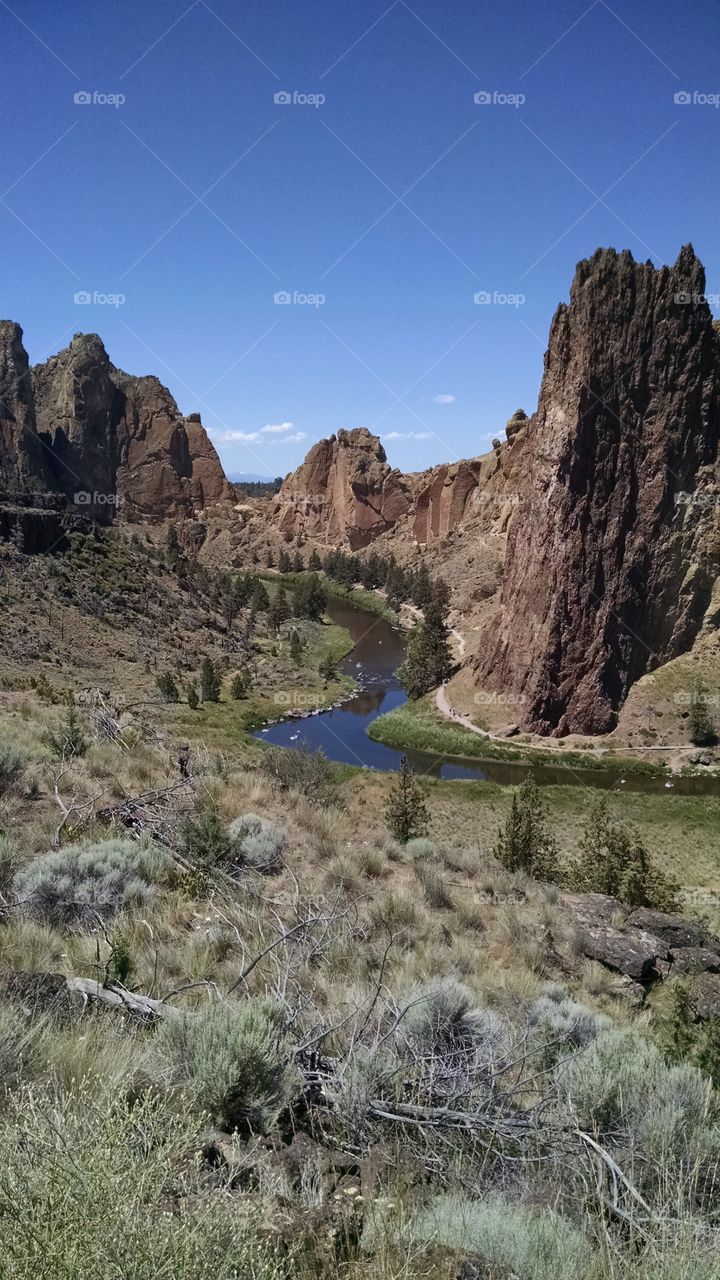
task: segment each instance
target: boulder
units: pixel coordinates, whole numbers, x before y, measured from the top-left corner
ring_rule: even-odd
[[[695,975],[706,972],[720,975],[720,954],[705,947],[697,946],[675,948],[671,949],[672,975]]]
[[[691,992],[692,1005],[698,1019],[703,1021],[713,1017],[720,1017],[720,974],[706,973],[698,976],[693,980]]]
[[[628,926],[648,931],[664,941],[671,949],[684,948],[703,948],[720,953],[720,940],[709,934],[705,928],[696,922],[679,915],[666,913],[648,908],[637,908],[629,914],[626,922]]]
[[[626,931],[606,926],[585,929],[583,936],[583,951],[586,956],[621,974],[643,985],[648,985],[661,979],[664,975],[664,963],[669,960],[669,949],[661,940],[641,930]]]

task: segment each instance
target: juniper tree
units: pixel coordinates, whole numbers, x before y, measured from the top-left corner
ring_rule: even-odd
[[[387,826],[392,835],[399,843],[406,844],[410,840],[427,834],[429,826],[429,813],[421,791],[406,756],[402,755],[396,785],[390,795],[385,814]]]
[[[702,746],[711,746],[716,744],[718,740],[717,731],[709,710],[709,700],[710,696],[707,689],[702,682],[698,681],[693,690],[691,698],[689,718],[690,738],[695,745]]]
[[[167,703],[177,703],[179,700],[179,693],[176,682],[170,672],[164,672],[157,676],[156,683],[157,687],[163,699]]]
[[[213,662],[210,658],[206,658],[203,663],[200,674],[200,690],[202,701],[216,703],[219,701],[221,689],[221,677]]]
[[[528,775],[519,788],[514,792],[510,812],[499,832],[494,852],[495,857],[511,872],[524,872],[536,879],[553,881],[558,876],[558,851],[553,837],[548,828],[546,811],[537,785],[532,775]]]
[[[611,815],[605,798],[601,798],[592,810],[583,834],[579,858],[575,866],[573,877],[579,889],[617,897],[632,906],[645,906],[672,911],[677,905],[677,885],[654,865],[639,834],[631,825]]]
[[[445,681],[452,672],[453,662],[449,641],[449,633],[440,606],[431,601],[426,608],[424,619],[413,628],[407,641],[405,658],[397,673],[403,687],[411,700],[416,700]]]
[[[296,617],[307,618],[313,620],[320,620],[324,613],[327,602],[327,597],[317,574],[313,573],[302,579],[294,592],[294,613]]]

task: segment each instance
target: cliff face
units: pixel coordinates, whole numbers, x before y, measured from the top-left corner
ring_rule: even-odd
[[[520,694],[523,726],[543,733],[604,732],[612,729],[631,684],[640,676],[688,649],[698,633],[719,565],[717,455],[720,424],[720,344],[704,297],[705,274],[691,247],[685,247],[672,268],[637,264],[629,253],[601,250],[577,267],[569,304],[559,306],[552,324],[538,409],[528,431],[520,506],[509,532],[500,611],[479,647],[476,674],[484,687]]]
[[[154,377],[132,377],[113,366],[98,335],[76,335],[65,350],[29,371],[20,328],[10,322],[0,322],[0,483],[4,489],[49,489],[74,502],[78,493],[90,495],[80,503],[97,518],[159,519],[183,515],[233,495],[217,455],[197,416],[183,417],[168,390]]]
[[[375,537],[391,528],[410,508],[410,496],[402,476],[390,468],[381,442],[364,427],[349,431],[339,431],[337,435],[321,441],[311,449],[302,465],[284,481],[275,501],[274,517],[281,531],[304,534],[329,544],[346,544],[355,549],[365,546]]]
[[[47,488],[50,482],[41,442],[37,436],[35,410],[28,358],[22,343],[22,331],[19,325],[9,321],[0,321],[0,475],[6,487],[22,489],[29,485],[42,489]]]

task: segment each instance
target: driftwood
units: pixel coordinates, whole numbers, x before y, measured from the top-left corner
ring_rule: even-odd
[[[167,1016],[176,1011],[170,1004],[144,995],[131,992],[119,984],[104,986],[99,982],[92,979],[77,977],[69,977],[66,982],[70,991],[81,995],[84,1001],[97,1001],[112,1008],[126,1011],[140,1017],[153,1020]]]

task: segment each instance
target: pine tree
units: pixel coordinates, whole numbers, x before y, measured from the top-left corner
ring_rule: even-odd
[[[308,569],[314,573],[319,573],[322,569],[322,563],[320,558],[316,549],[312,550],[308,563]]]
[[[302,643],[301,638],[297,630],[293,628],[290,638],[290,655],[296,662],[300,661],[302,654]]]
[[[499,833],[494,855],[510,872],[522,871],[536,879],[552,881],[558,877],[558,853],[556,844],[547,827],[547,816],[538,787],[532,775],[528,775],[513,796],[510,813]]]
[[[175,680],[170,672],[164,672],[157,677],[156,684],[159,691],[163,699],[167,703],[175,703],[179,702],[179,692]]]
[[[188,707],[192,710],[197,710],[199,703],[199,697],[195,684],[188,685],[187,700]]]
[[[335,679],[336,673],[336,663],[331,653],[327,653],[321,660],[318,669],[319,673],[324,679],[327,682]]]
[[[270,604],[269,595],[261,578],[256,578],[254,581],[250,603],[255,613],[268,611]]]
[[[436,603],[430,602],[426,607],[424,621],[415,625],[407,641],[405,658],[397,673],[403,687],[411,700],[416,700],[445,681],[451,673],[454,666],[449,641],[449,633],[441,610]]]
[[[695,1046],[696,1034],[689,984],[680,980],[676,980],[670,984],[670,991],[666,1011],[660,1020],[658,1037],[663,1051],[671,1061],[678,1062],[691,1057]]]
[[[269,548],[266,555],[266,566],[269,568],[274,568],[275,560],[272,548]]]
[[[211,702],[216,703],[219,701],[221,689],[221,677],[214,664],[210,658],[206,658],[203,663],[200,674],[200,693],[203,702]]]
[[[281,626],[291,615],[291,610],[284,587],[281,585],[276,593],[270,607],[268,617],[269,625],[276,635],[279,631]]]
[[[281,574],[289,574],[292,570],[292,562],[288,552],[284,549],[279,553],[278,564],[278,568]]]
[[[670,911],[677,907],[678,886],[653,864],[638,832],[630,825],[613,817],[605,799],[601,798],[592,810],[582,838],[580,856],[575,868],[574,879],[578,887],[584,891],[595,892],[617,897],[632,906],[646,906]]]
[[[292,571],[295,573],[299,573],[304,572],[305,567],[302,555],[299,551],[296,551],[292,563]]]
[[[296,617],[307,618],[313,620],[320,620],[324,614],[327,603],[327,598],[317,574],[313,573],[303,578],[296,588],[294,595],[293,611]]]
[[[240,700],[245,698],[249,685],[249,678],[248,673],[241,671],[235,675],[231,683],[231,697],[235,700]]]
[[[716,744],[718,740],[717,731],[709,710],[710,697],[706,686],[699,680],[692,691],[689,717],[690,739],[696,746],[711,746]]]
[[[405,844],[410,840],[427,834],[429,826],[429,813],[422,794],[406,756],[402,755],[397,783],[390,796],[386,809],[386,821],[389,831],[398,842]]]

